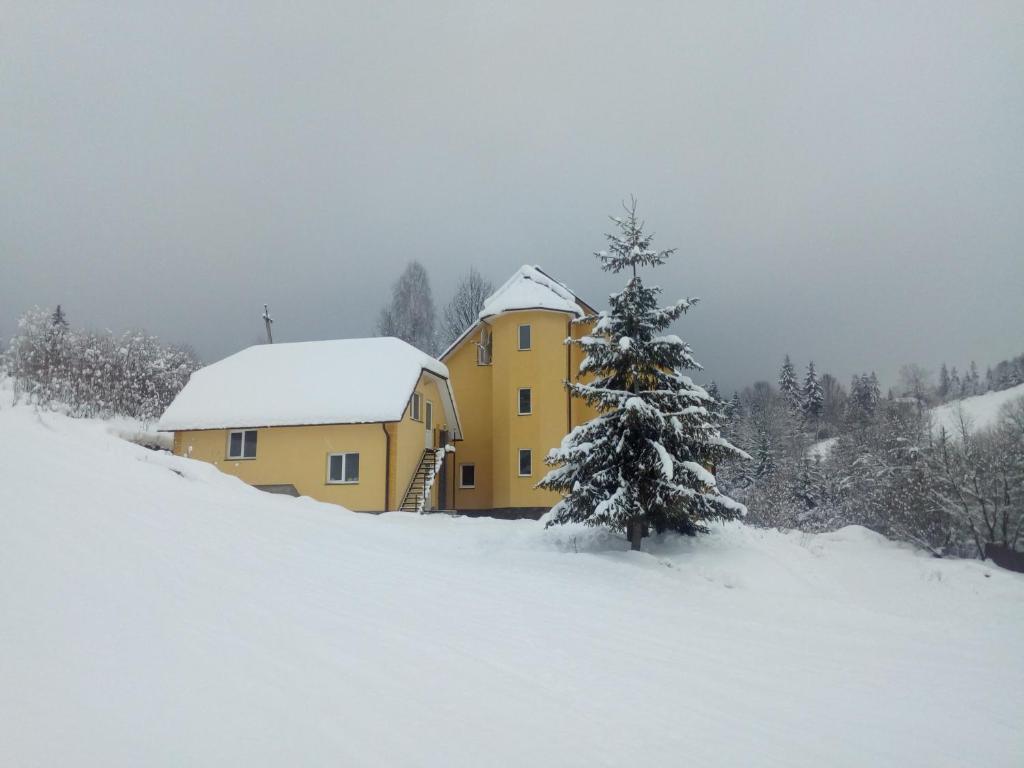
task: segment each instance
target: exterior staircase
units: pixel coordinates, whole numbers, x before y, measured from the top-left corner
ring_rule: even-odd
[[[444,447],[436,449],[425,449],[404,496],[399,508],[401,511],[423,513],[428,501],[435,476],[442,466],[449,447]]]

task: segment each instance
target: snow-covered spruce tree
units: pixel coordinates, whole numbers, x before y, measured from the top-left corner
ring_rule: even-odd
[[[803,413],[806,424],[812,430],[812,434],[816,440],[818,422],[822,412],[824,396],[815,368],[813,361],[809,361],[802,389]]]
[[[800,413],[803,408],[801,388],[797,380],[794,367],[788,354],[786,354],[781,370],[778,383],[780,392],[784,398],[791,411],[795,413]]]
[[[633,275],[622,292],[609,296],[610,309],[573,322],[593,325],[590,335],[566,342],[580,345],[585,353],[579,374],[594,377],[588,382],[566,383],[572,394],[595,407],[599,415],[571,431],[545,461],[553,467],[538,486],[565,494],[555,506],[548,525],[578,522],[625,531],[633,550],[639,550],[646,530],[675,531],[690,535],[707,531],[707,521],[736,519],[746,513],[744,507],[719,491],[713,470],[718,461],[732,457],[748,457],[722,437],[711,413],[712,398],[680,371],[701,369],[680,337],[663,333],[697,301],[686,298],[662,309],[656,302],[661,289],[645,286],[636,269],[662,265],[674,251],[652,251],[652,236],[644,233],[633,201],[622,218],[613,218],[619,232],[607,235],[609,250],[596,253],[604,270],[615,273],[630,269]]]

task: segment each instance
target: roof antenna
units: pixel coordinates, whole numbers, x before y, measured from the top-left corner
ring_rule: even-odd
[[[272,332],[271,327],[273,320],[270,315],[268,305],[264,303],[264,312],[262,316],[265,323],[267,339],[267,344],[273,344]]]

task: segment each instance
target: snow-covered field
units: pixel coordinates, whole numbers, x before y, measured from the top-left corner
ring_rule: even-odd
[[[537,523],[406,515],[364,516],[319,503],[263,494],[202,464],[144,450],[110,435],[104,425],[5,407],[0,419],[0,766],[264,765],[537,766],[1021,766],[1024,753],[1024,577],[973,561],[938,561],[855,527],[820,537],[726,526],[703,539],[648,542],[650,553],[628,554],[621,539],[579,529],[545,530]]]
[[[950,402],[932,409],[933,427],[936,431],[943,427],[953,436],[960,432],[960,416],[961,410],[970,431],[983,429],[995,425],[1001,409],[1006,404],[1024,397],[1024,384],[1004,390],[991,392]]]

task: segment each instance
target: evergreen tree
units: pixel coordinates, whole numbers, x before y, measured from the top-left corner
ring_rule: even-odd
[[[943,362],[940,367],[938,393],[940,400],[944,401],[949,395],[951,387],[951,383],[949,371],[945,362]]]
[[[816,429],[817,422],[821,415],[824,397],[821,385],[818,379],[813,361],[810,361],[804,380],[802,390],[803,414],[806,421]]]
[[[980,388],[980,377],[976,362],[972,360],[969,367],[969,371],[966,376],[965,381],[967,395],[976,395],[981,393]]]
[[[765,478],[773,474],[776,469],[776,464],[771,442],[769,431],[765,428],[761,428],[758,433],[757,445],[756,449],[755,458],[756,465],[755,470],[755,477],[759,479]]]
[[[707,521],[736,519],[745,513],[745,508],[719,491],[713,469],[725,458],[747,456],[722,437],[710,411],[711,396],[680,371],[701,369],[680,337],[664,332],[697,301],[686,298],[664,308],[656,304],[660,289],[644,286],[637,267],[659,267],[674,252],[652,250],[652,236],[644,233],[634,200],[623,218],[613,218],[618,231],[607,236],[608,250],[595,253],[604,270],[616,273],[626,269],[633,273],[623,292],[609,296],[610,309],[573,322],[593,325],[589,334],[572,342],[586,353],[579,371],[593,380],[566,384],[571,393],[597,409],[599,415],[574,429],[546,459],[553,467],[538,486],[565,494],[554,507],[549,525],[573,522],[606,526],[626,532],[632,549],[639,549],[645,529],[672,530],[691,535],[707,530]]]
[[[781,369],[778,382],[780,391],[791,411],[798,413],[802,410],[801,391],[795,373],[794,367],[787,353]]]
[[[65,312],[63,311],[62,307],[59,303],[51,316],[51,324],[54,328],[67,329],[68,327],[68,323]]]

